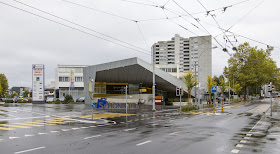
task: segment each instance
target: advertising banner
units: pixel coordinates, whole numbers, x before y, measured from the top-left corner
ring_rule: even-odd
[[[74,73],[75,73],[74,69],[71,69],[70,72],[70,88],[74,88],[75,87],[74,84],[75,78]]]
[[[42,64],[33,64],[32,67],[32,101],[37,101],[44,102],[44,91],[45,87],[44,82],[44,65]]]

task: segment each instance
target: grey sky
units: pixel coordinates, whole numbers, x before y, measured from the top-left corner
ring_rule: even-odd
[[[0,41],[1,63],[0,73],[5,73],[8,79],[10,87],[15,86],[26,86],[31,87],[31,65],[36,63],[41,64],[45,64],[46,70],[46,84],[49,84],[54,79],[56,64],[77,64],[90,65],[133,57],[136,56],[150,63],[150,56],[111,43],[62,26],[26,13],[4,5],[0,3]],[[18,0],[20,1],[79,24],[148,50],[152,44],[160,40],[168,40],[176,34],[186,37],[196,36],[166,19],[146,21],[140,20],[166,18],[166,15],[170,18],[177,16],[169,11],[163,11],[161,8],[138,4],[120,0],[68,0],[77,3],[113,14],[139,21],[138,24],[143,34],[145,42],[135,22],[116,17],[106,14],[74,5],[60,0]],[[247,16],[233,27],[230,31],[271,45],[276,47],[280,47],[279,37],[280,17],[278,14],[280,1],[274,0],[250,0],[241,4],[227,8],[226,12],[222,14],[222,9],[211,12],[222,28],[226,29],[230,27],[251,10],[259,4],[261,4]],[[222,31],[217,28],[217,25],[210,15],[206,17],[206,12],[197,0],[174,0],[189,13],[204,12],[192,15],[196,18],[199,18],[201,24],[214,36],[219,35]],[[227,64],[229,56],[220,49],[213,49],[213,75],[220,75]],[[27,7],[12,0],[0,0],[0,1],[23,9],[99,36],[100,35],[60,20]],[[243,0],[199,0],[208,10],[211,10],[240,2]],[[189,22],[201,27],[195,20],[190,17],[186,16],[187,21],[180,18],[174,18],[173,21],[178,23],[187,28],[198,35],[209,35],[208,33],[194,27]],[[161,6],[169,0],[131,0],[131,1]],[[174,10],[183,14],[187,14],[171,0],[164,6],[168,9]],[[272,54],[272,58],[280,65],[280,59],[279,48],[275,48]],[[240,37],[236,37],[240,43],[247,41],[252,44],[266,49],[266,46]],[[223,34],[216,38],[224,46]],[[229,36],[230,40],[233,40],[233,36]],[[213,40],[214,45],[218,43]],[[231,47],[230,43],[225,44]],[[229,50],[231,54],[234,51]]]

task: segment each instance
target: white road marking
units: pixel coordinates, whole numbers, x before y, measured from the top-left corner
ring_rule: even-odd
[[[233,153],[238,153],[239,151],[240,150],[234,149],[230,152]]]
[[[128,122],[132,122],[132,120],[128,120],[130,121],[126,121]]]
[[[119,122],[123,124],[126,122]]]
[[[236,147],[241,148],[245,145],[242,144],[237,144]]]
[[[89,139],[99,137],[102,135],[97,135],[93,136],[84,138],[85,139]]]
[[[241,140],[240,143],[247,143],[247,141],[245,140]]]
[[[43,146],[44,147],[40,147],[26,150],[17,152],[14,153],[17,154],[18,154],[27,152],[37,150],[47,148]]]
[[[97,126],[90,126],[88,127],[94,128]]]
[[[244,139],[248,140],[249,139],[251,138],[249,137],[244,137]]]
[[[77,130],[81,128],[79,128],[72,128],[70,129]]]
[[[88,128],[90,127],[80,127],[84,129]]]
[[[253,135],[251,134],[245,134],[250,137],[251,136]]]
[[[180,132],[172,132],[174,133],[169,133],[169,135],[174,135]]]
[[[40,117],[31,117],[19,118],[5,119],[0,119],[0,121],[11,120],[17,120],[30,119],[44,118],[47,118],[51,116],[42,116]]]
[[[136,144],[136,146],[140,146],[151,142],[151,140],[149,140],[138,144]]]
[[[149,119],[151,118],[147,118],[145,119]]]
[[[18,137],[9,137],[9,139],[16,139],[20,137]]]
[[[37,133],[40,135],[44,135],[49,133]]]
[[[27,137],[35,136],[36,135],[31,135],[27,134],[27,135],[24,136]]]
[[[56,133],[60,131],[58,131],[49,131],[52,133]]]
[[[70,131],[72,129],[62,129],[62,131]]]
[[[137,121],[138,121],[138,119],[134,120]]]
[[[102,127],[106,125],[98,125],[98,127]]]
[[[135,130],[137,128],[133,128],[129,129],[125,129],[124,131],[128,131]]]

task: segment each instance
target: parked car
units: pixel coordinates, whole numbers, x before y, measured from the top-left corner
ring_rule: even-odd
[[[77,99],[76,102],[85,102],[85,97],[81,97]]]

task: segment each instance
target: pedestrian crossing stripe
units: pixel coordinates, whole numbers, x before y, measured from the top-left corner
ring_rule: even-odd
[[[29,128],[31,127],[23,126],[14,125],[4,124],[0,124],[0,126],[6,126],[11,127],[24,128]]]
[[[14,124],[21,125],[32,126],[41,127],[45,125],[38,125],[34,124],[20,123],[12,123]]]
[[[32,123],[37,124],[41,125],[39,124],[44,125],[57,125],[55,124],[46,123],[40,122],[26,122],[28,123]]]
[[[16,130],[13,128],[1,127],[0,126],[0,130]]]
[[[200,114],[210,114],[212,112],[190,112],[186,113],[183,113],[188,115],[195,114],[193,115]]]

